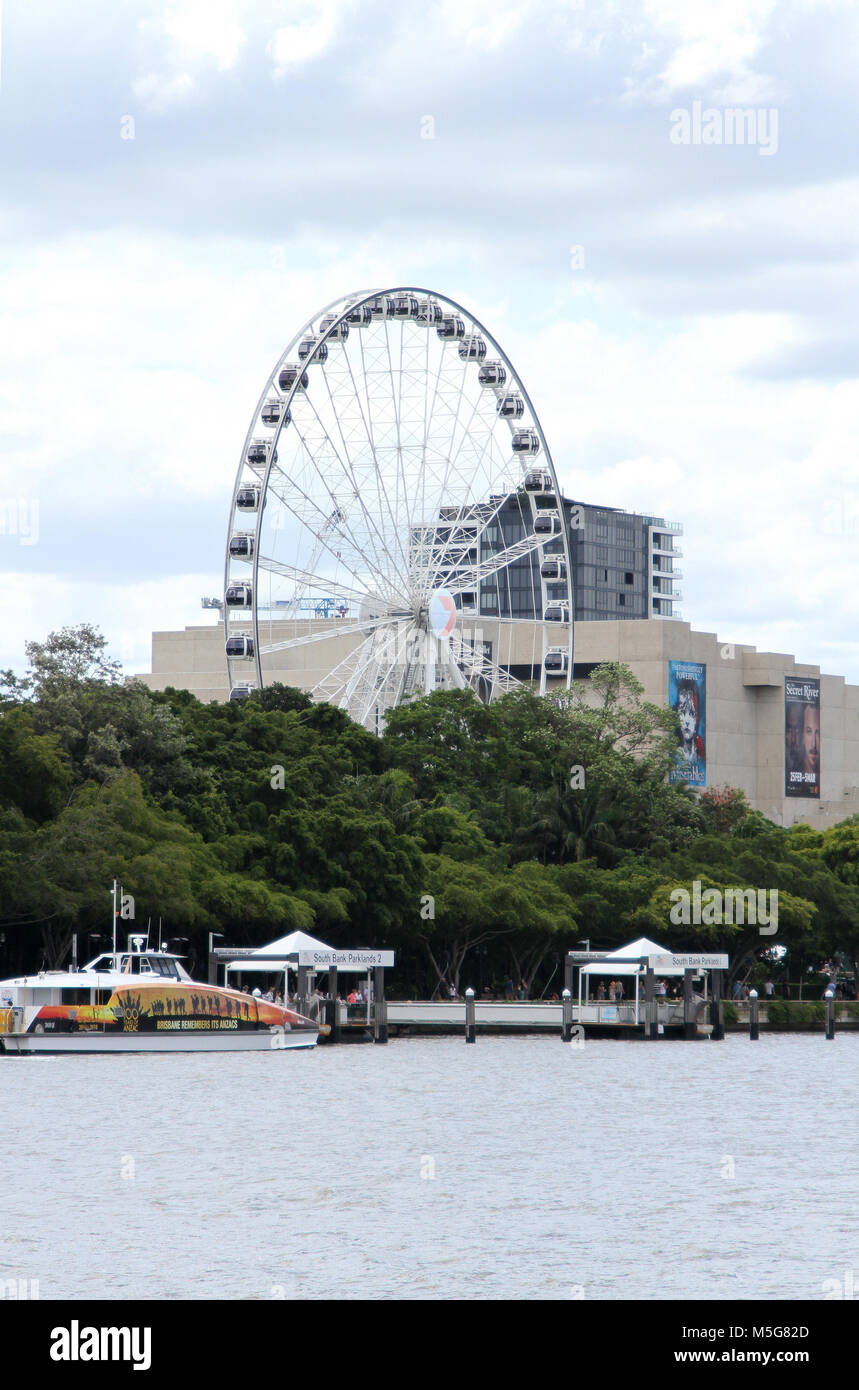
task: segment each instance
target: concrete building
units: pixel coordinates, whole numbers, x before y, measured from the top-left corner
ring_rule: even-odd
[[[710,787],[728,785],[744,789],[752,805],[784,826],[802,820],[821,829],[859,811],[859,688],[786,654],[758,652],[754,647],[723,643],[715,634],[693,631],[688,623],[649,618],[634,622],[619,619],[576,622],[574,678],[585,681],[597,663],[617,661],[627,663],[644,686],[645,699],[663,705],[676,702],[678,691],[690,688],[690,675],[699,681],[695,709],[700,717],[698,785]],[[223,623],[153,634],[152,672],[140,677],[151,689],[186,688],[203,701],[228,699]],[[800,678],[813,692],[819,681],[819,781],[812,796],[800,785],[800,794],[786,795],[787,678]],[[530,661],[531,641],[522,627],[480,616],[473,637],[487,644],[498,662],[522,669]],[[283,653],[283,682],[309,690],[326,672],[310,664],[321,660],[319,643]],[[337,619],[299,619],[271,626],[275,639],[336,628]],[[331,665],[342,659],[356,638],[333,638],[322,646]],[[527,650],[516,651],[517,642],[527,643]]]

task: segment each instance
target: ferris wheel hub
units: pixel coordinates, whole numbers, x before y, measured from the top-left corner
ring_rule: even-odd
[[[428,609],[429,628],[436,638],[449,637],[452,633],[455,626],[457,611],[453,596],[447,589],[438,589],[430,598]]]

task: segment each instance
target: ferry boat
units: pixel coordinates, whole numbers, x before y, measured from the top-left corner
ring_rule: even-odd
[[[149,949],[145,935],[131,935],[125,951],[112,950],[95,958],[79,970],[51,971],[0,981],[0,1047],[6,1054],[111,1053],[282,1050],[313,1047],[319,1036],[318,1024],[288,1008],[241,991],[195,982],[182,966],[180,957],[165,949]]]

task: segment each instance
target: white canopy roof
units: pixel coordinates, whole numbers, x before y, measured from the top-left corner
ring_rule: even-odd
[[[606,952],[606,964],[596,963],[584,965],[581,972],[585,974],[627,976],[636,975],[640,968],[638,962],[640,958],[660,955],[664,956],[672,954],[668,949],[646,938],[642,937],[611,952]],[[657,973],[661,976],[677,975],[682,976],[684,972],[682,968],[660,968]]]
[[[230,961],[226,967],[227,974],[231,970],[246,972],[269,972],[282,971],[289,963],[289,968],[295,968],[295,963],[271,958],[281,957],[302,951],[330,951],[334,948],[302,931],[295,931],[287,935],[257,949],[251,957]]]

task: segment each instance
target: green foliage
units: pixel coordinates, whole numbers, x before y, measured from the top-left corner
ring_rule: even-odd
[[[733,973],[745,978],[771,946],[784,946],[803,970],[838,950],[859,956],[859,816],[823,832],[772,825],[731,788],[698,792],[666,783],[676,747],[676,715],[648,703],[629,668],[609,662],[572,693],[541,698],[524,687],[486,707],[468,690],[441,690],[393,710],[379,739],[328,704],[312,705],[304,692],[274,684],[243,702],[202,704],[186,691],[151,692],[140,682],[121,683],[100,635],[85,623],[28,646],[28,675],[0,674],[0,924],[23,960],[38,951],[51,964],[63,959],[72,932],[105,932],[113,876],[137,899],[137,923],[160,917],[202,951],[207,930],[237,944],[257,944],[298,926],[338,945],[396,946],[399,976],[428,993],[443,979],[458,985],[512,976],[536,992],[559,986],[562,954],[584,936],[607,949],[644,934],[676,950],[729,951]],[[762,939],[755,926],[674,922],[671,893],[696,881],[707,887],[779,891],[778,933]]]
[[[824,1001],[809,1001],[777,1000],[767,1001],[767,1019],[769,1023],[794,1025],[821,1022],[825,1021],[825,1011],[826,1007]]]

